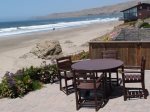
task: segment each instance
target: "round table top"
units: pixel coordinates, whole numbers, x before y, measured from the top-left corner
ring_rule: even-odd
[[[91,59],[89,60],[83,60],[76,63],[72,65],[72,69],[75,70],[80,70],[93,71],[102,72],[108,70],[116,69],[122,66],[123,65],[123,61],[115,59]]]

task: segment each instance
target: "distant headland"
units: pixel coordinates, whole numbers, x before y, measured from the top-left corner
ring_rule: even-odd
[[[117,14],[121,14],[120,11],[135,5],[137,4],[137,0],[133,0],[135,1],[126,2],[113,5],[106,6],[94,8],[81,10],[72,12],[56,13],[51,14],[43,16],[34,17],[32,18],[39,19],[48,19],[57,18],[61,18],[76,17],[88,16],[95,15],[105,15],[107,14],[112,15]],[[142,2],[149,2],[150,4],[150,1],[149,0],[145,0]]]

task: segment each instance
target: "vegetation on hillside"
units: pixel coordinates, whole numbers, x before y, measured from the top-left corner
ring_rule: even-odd
[[[146,19],[134,21],[126,22],[115,27],[114,28],[112,31],[102,36],[92,40],[90,41],[111,41],[115,40],[118,35],[120,34],[122,29],[131,29],[129,28],[133,29],[136,28],[134,29],[143,28],[150,28],[150,18],[148,18]]]
[[[89,52],[87,51],[88,52],[83,51],[79,53],[71,56],[72,60],[75,61],[84,59],[88,59],[89,57]]]
[[[140,28],[150,28],[150,24],[147,22],[143,22],[140,26]]]

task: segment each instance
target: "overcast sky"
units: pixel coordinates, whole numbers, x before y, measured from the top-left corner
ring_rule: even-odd
[[[115,4],[118,3],[129,1],[132,1],[130,0],[0,0],[0,20],[18,19],[29,18],[35,16],[41,16],[46,15],[51,13],[66,12],[71,11],[75,11],[90,8],[98,7]]]

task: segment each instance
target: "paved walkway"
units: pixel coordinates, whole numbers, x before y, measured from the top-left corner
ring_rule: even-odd
[[[59,84],[46,84],[45,87],[40,90],[32,92],[31,92],[22,98],[11,99],[3,98],[5,99],[0,99],[0,112],[76,112],[75,99],[75,95],[74,93],[67,96],[63,93],[64,92],[59,91]],[[150,96],[147,97],[147,99],[136,99],[125,101],[124,102],[123,97],[120,93],[121,96],[117,97],[112,97],[108,102],[103,108],[99,109],[99,112],[150,112]],[[150,90],[150,71],[146,71],[146,77],[145,75],[146,83],[146,90],[147,88],[149,92]],[[89,108],[85,107],[87,108],[82,108],[77,112],[95,112],[95,109],[93,108]]]

